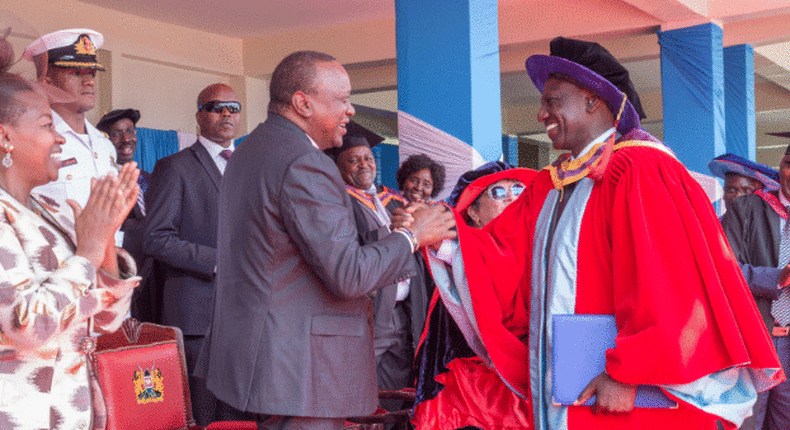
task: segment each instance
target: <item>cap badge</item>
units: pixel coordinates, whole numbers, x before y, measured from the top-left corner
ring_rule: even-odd
[[[77,42],[75,44],[75,50],[77,54],[90,55],[96,55],[96,49],[89,36],[85,35],[80,35]]]

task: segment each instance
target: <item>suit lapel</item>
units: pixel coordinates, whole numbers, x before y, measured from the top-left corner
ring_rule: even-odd
[[[198,161],[204,168],[215,185],[218,191],[219,189],[222,176],[219,170],[211,156],[201,142],[198,140],[189,148],[192,150]]]
[[[770,206],[766,205],[766,218],[768,218],[768,227],[770,230],[770,237],[775,239],[773,249],[770,251],[773,253],[771,261],[776,261],[776,264],[779,264],[779,247],[782,237],[782,233],[779,216]],[[779,192],[771,192],[778,200],[779,197]]]
[[[139,203],[136,203],[132,209],[127,217],[128,218],[136,219],[139,218],[144,218],[144,216],[141,209],[139,205]]]
[[[766,216],[768,220],[768,224],[770,231],[770,237],[777,239],[773,241],[773,249],[771,250],[773,253],[773,257],[772,261],[777,261],[778,265],[779,253],[779,249],[781,240],[780,217],[772,210],[769,207],[766,212]]]

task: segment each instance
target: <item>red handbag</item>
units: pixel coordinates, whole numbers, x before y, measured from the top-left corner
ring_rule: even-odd
[[[88,349],[88,371],[90,376],[94,403],[94,430],[177,430],[186,429],[194,425],[191,408],[182,333],[178,328],[141,322],[128,318],[118,331],[93,338],[96,346]]]

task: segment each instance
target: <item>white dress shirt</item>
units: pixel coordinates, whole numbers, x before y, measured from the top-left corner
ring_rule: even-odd
[[[227,167],[227,160],[220,155],[221,152],[227,149],[227,150],[234,151],[235,149],[235,145],[233,141],[231,141],[230,145],[226,148],[202,136],[198,136],[198,140],[206,149],[209,153],[213,161],[214,161],[220,172],[220,173],[224,175],[225,168]]]
[[[117,173],[116,162],[116,150],[112,143],[85,119],[86,134],[78,134],[54,111],[52,111],[54,129],[65,138],[65,143],[62,147],[61,160],[63,164],[59,171],[58,179],[47,184],[34,188],[33,192],[42,194],[56,201],[60,206],[65,206],[66,199],[73,199],[83,207],[87,202],[90,192],[90,184],[91,178],[100,178],[109,173]]]

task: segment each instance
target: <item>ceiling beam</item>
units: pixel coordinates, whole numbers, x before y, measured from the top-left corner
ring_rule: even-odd
[[[624,0],[624,2],[656,18],[664,23],[690,21],[708,17],[710,13],[710,5],[708,0]]]
[[[723,29],[724,31],[724,46],[729,46],[741,44],[750,44],[754,47],[790,41],[790,10],[780,14],[767,16],[763,16],[735,21],[725,22]]]

